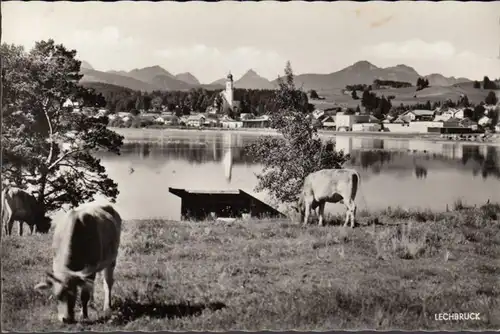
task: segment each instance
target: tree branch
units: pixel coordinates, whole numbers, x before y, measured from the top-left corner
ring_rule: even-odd
[[[49,98],[48,100],[48,98],[44,100],[43,107],[44,114],[46,118],[49,129],[49,132],[50,148],[48,157],[46,161],[46,164],[49,164],[51,162],[53,155],[54,144],[53,137],[53,132],[52,123],[48,114],[47,106]]]
[[[48,168],[50,170],[52,169],[63,160],[70,155],[75,153],[84,151],[87,149],[78,149],[76,150],[75,150],[68,152],[64,154],[50,165]]]

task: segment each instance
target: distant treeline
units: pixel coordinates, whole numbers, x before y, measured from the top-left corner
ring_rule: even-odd
[[[482,88],[484,89],[495,90],[499,88],[499,86],[495,82],[490,80],[488,76],[484,76],[482,84]],[[473,86],[474,88],[479,89],[481,88],[481,84],[478,80],[474,81]]]
[[[378,89],[384,87],[400,88],[407,87],[412,87],[412,84],[408,82],[395,81],[391,80],[385,80],[375,79],[371,85],[364,84],[360,84],[348,85],[345,88],[346,91],[370,91],[373,89]]]
[[[368,90],[368,91],[372,90],[372,86],[371,85],[361,84],[356,84],[352,85],[347,85],[345,89],[345,90],[350,91],[363,91]]]
[[[412,87],[412,84],[408,82],[404,82],[389,80],[383,80],[375,79],[372,85],[373,90],[374,89],[379,89],[377,88],[388,86],[393,88],[397,88]]]
[[[220,95],[221,90],[208,90],[199,88],[188,91],[166,91],[141,92],[118,86],[99,83],[86,83],[85,86],[92,88],[102,95],[106,101],[106,108],[112,112],[137,112],[140,110],[161,110],[162,106],[166,106],[169,110],[174,112],[179,115],[186,115],[192,112],[205,112],[209,106],[214,106],[214,101],[218,99],[217,104],[220,108],[222,101]],[[234,89],[234,100],[239,101],[240,105],[239,109],[241,113],[251,113],[257,116],[269,112],[275,111],[276,107],[274,90]],[[307,102],[307,94],[303,92],[303,100]]]

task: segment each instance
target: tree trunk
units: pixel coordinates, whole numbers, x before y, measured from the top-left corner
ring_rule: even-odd
[[[48,170],[46,170],[45,165],[42,171],[41,169],[41,176],[39,182],[40,186],[37,201],[39,205],[43,210],[44,213],[45,211],[45,191],[47,180],[47,174]]]

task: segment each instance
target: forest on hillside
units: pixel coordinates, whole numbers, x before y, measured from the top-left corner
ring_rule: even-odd
[[[174,111],[180,115],[186,115],[192,112],[205,112],[209,106],[213,106],[216,99],[219,99],[218,104],[220,106],[220,94],[221,90],[207,90],[202,88],[192,89],[188,91],[165,91],[141,92],[118,86],[107,84],[91,82],[82,84],[86,87],[91,88],[102,95],[106,101],[106,108],[112,112],[138,112],[141,110],[161,110],[161,106],[166,106],[170,111]],[[239,89],[237,87],[234,91],[234,100],[240,102],[240,107],[239,109],[241,113],[250,113],[256,116],[275,111],[276,105],[274,100],[275,90],[269,90]],[[307,95],[304,91],[303,96],[303,100],[307,103]]]

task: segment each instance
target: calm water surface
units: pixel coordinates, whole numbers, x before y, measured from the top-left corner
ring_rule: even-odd
[[[175,130],[169,131],[131,130],[127,129],[125,143],[120,156],[103,153],[99,154],[110,176],[118,183],[120,192],[116,205],[124,219],[162,218],[179,220],[181,199],[168,192],[169,187],[206,190],[242,189],[269,203],[267,194],[253,192],[257,181],[255,174],[262,168],[243,154],[243,147],[258,138],[256,133],[204,132]],[[470,144],[442,142],[425,142],[420,140],[398,139],[358,138],[349,136],[337,136],[337,148],[352,155],[348,165],[357,169],[362,176],[361,194],[356,201],[360,208],[377,209],[400,206],[406,208],[426,208],[443,210],[459,198],[469,204],[482,204],[488,200],[500,202],[500,148],[496,146],[484,146]],[[231,183],[226,180],[222,160],[224,155],[230,149],[234,160]],[[328,204],[326,211],[337,212],[345,208],[340,204]],[[127,136],[131,131],[135,131],[132,137]]]

